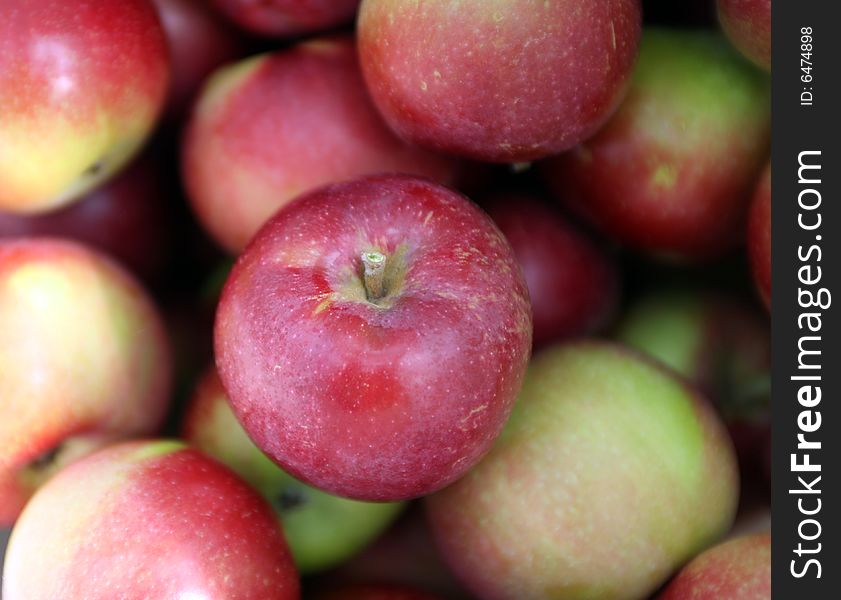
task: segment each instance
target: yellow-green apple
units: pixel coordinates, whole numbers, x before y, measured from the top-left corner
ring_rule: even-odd
[[[300,572],[304,574],[328,568],[342,562],[352,556],[384,530],[399,513],[403,505],[399,503],[372,503],[355,501],[330,495],[298,481],[286,473],[259,450],[251,441],[235,417],[215,369],[210,368],[202,377],[188,408],[182,432],[184,438],[196,447],[226,464],[261,493],[272,506],[281,522],[295,562]]]
[[[169,352],[161,319],[146,293],[130,275],[106,257],[77,243],[41,238],[0,241],[0,524],[11,524],[35,489],[57,469],[113,439],[156,432],[168,407],[170,376]]]
[[[755,191],[750,210],[747,238],[747,245],[753,274],[759,294],[769,311],[771,307],[772,273],[771,258],[772,254],[771,233],[772,206],[771,179],[771,167],[770,162],[760,178]]]
[[[362,0],[358,22],[359,51],[364,74],[375,103],[391,127],[404,138],[426,148],[489,162],[525,162],[550,155],[571,147],[595,133],[620,103],[636,56],[641,26],[640,0],[560,0],[549,2],[530,0],[465,0],[455,3],[445,0]]]
[[[769,78],[742,59],[718,33],[700,31],[653,29],[645,31],[629,94],[615,115],[597,135],[571,151],[545,162],[543,171],[558,199],[619,241],[631,247],[661,257],[697,260],[717,257],[743,241],[750,192],[768,156],[770,139],[770,109]]]
[[[360,0],[211,0],[220,11],[241,27],[256,34],[275,37],[287,37],[329,29],[351,22],[355,16]]]
[[[40,212],[72,202],[115,173],[135,154],[153,128],[165,100],[169,77],[169,61],[164,33],[150,0],[102,0],[95,2],[68,2],[64,0],[1,0],[0,5],[0,123],[0,210],[29,213]]]
[[[454,166],[450,161],[411,147],[397,139],[387,128],[370,102],[360,72],[352,39],[342,37],[309,41],[284,51],[256,56],[217,71],[207,83],[196,106],[183,147],[183,175],[195,213],[210,234],[228,251],[238,254],[255,232],[273,213],[296,196],[318,186],[369,174],[400,172],[427,176],[446,184],[454,177]]]
[[[768,71],[771,71],[771,17],[772,13],[771,0],[717,0],[718,14],[722,29],[733,44],[741,53],[757,65]]]
[[[261,229],[237,261],[222,292],[215,323],[215,355],[219,374],[238,419],[257,446],[291,475],[325,491],[355,499],[392,501],[425,495],[455,481],[481,459],[503,427],[519,389],[530,354],[532,321],[526,284],[511,247],[489,217],[466,198],[428,180],[404,175],[382,175],[326,186],[302,196],[282,209]]]
[[[766,532],[734,539],[713,547],[692,560],[669,584],[657,597],[657,600],[771,600],[771,534]]]
[[[475,595],[485,600],[615,600],[644,598],[656,590],[677,568],[725,534],[733,521],[738,495],[738,474],[731,442],[711,406],[700,394],[668,371],[628,349],[605,342],[581,341],[549,348],[535,355],[509,423],[488,456],[461,480],[426,500],[433,531],[450,565]]]
[[[318,600],[440,600],[438,597],[413,589],[402,587],[382,585],[359,585],[341,588],[325,595],[318,596]]]
[[[264,499],[225,466],[180,442],[152,440],[124,443],[103,449],[62,470],[38,491],[27,506],[13,529],[6,557],[3,590],[4,600],[55,600],[59,598],[94,600],[172,598],[224,598],[228,600],[298,600],[300,583],[280,526]]]

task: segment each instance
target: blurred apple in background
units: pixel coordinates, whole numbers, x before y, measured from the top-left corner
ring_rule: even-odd
[[[560,201],[593,223],[606,234],[632,248],[663,258],[697,260],[717,257],[743,241],[751,189],[770,152],[770,108],[769,79],[737,55],[720,35],[710,32],[651,29],[644,32],[640,55],[628,96],[610,122],[591,139],[571,151],[544,162],[544,174]]]
[[[718,15],[722,28],[729,39],[739,51],[757,65],[770,72],[771,68],[772,33],[771,28],[772,15],[771,0],[717,0]]]
[[[682,564],[725,534],[732,524],[738,497],[738,473],[732,445],[722,424],[706,400],[669,371],[625,348],[602,342],[579,342],[550,347],[535,355],[509,423],[487,457],[458,482],[425,500],[435,536],[453,570],[477,597],[498,600],[520,600],[552,597],[556,600],[642,598],[655,591]]]
[[[346,587],[324,595],[318,596],[318,600],[441,600],[437,597],[423,592],[402,587],[375,585],[359,585]]]
[[[244,29],[256,34],[273,37],[287,37],[316,32],[351,23],[355,16],[360,0],[210,0],[219,10]]]
[[[358,21],[360,60],[373,99],[389,125],[405,139],[434,150],[485,161],[518,162],[534,160],[565,150],[594,134],[620,102],[636,56],[641,24],[640,0],[563,0],[549,3],[518,0],[489,3],[485,0],[466,0],[456,3],[440,0],[419,3],[414,0],[362,0]]]
[[[32,214],[56,208],[79,198],[118,171],[135,154],[151,132],[164,103],[169,83],[169,61],[165,37],[155,10],[148,0],[100,0],[96,2],[68,2],[64,0],[2,0],[0,26],[0,205],[0,210]]]
[[[747,239],[747,245],[753,274],[759,294],[769,311],[771,307],[772,279],[772,242],[771,235],[772,203],[771,180],[771,167],[770,162],[759,179],[752,202],[749,219]]]
[[[120,444],[103,450],[76,463],[56,475],[33,497],[13,530],[7,552],[3,585],[3,600],[54,600],[59,599],[112,600],[116,598],[201,598],[298,600],[299,582],[280,526],[266,502],[226,467],[177,441],[149,441]]]
[[[451,161],[405,145],[390,132],[372,106],[359,71],[353,39],[344,37],[308,41],[290,49],[253,57],[216,72],[207,83],[197,105],[183,147],[183,175],[196,215],[212,236],[231,253],[239,253],[261,225],[279,208],[289,203],[296,196],[321,185],[369,174],[400,172],[423,175],[445,184],[453,180],[455,167]]]

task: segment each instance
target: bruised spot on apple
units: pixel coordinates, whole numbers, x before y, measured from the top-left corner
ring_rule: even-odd
[[[508,417],[530,356],[532,328],[531,310],[525,281],[510,245],[486,214],[464,197],[427,180],[398,175],[370,177],[318,189],[295,200],[279,212],[261,229],[232,269],[219,304],[215,329],[216,365],[238,419],[258,447],[293,476],[328,492],[360,500],[394,501],[425,495],[458,479],[486,453]],[[376,254],[385,256],[381,291],[364,274],[363,256]]]
[[[766,307],[770,312],[771,304],[772,280],[772,269],[771,260],[772,256],[771,225],[772,214],[771,167],[769,163],[758,181],[751,206],[748,227],[747,244],[752,271],[758,292]]]

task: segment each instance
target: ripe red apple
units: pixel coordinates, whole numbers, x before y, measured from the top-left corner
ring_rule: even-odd
[[[628,349],[601,342],[579,342],[556,346],[538,353],[532,362],[511,419],[489,454],[461,480],[425,500],[434,534],[450,566],[476,596],[485,600],[646,598],[682,564],[722,536],[731,526],[738,498],[738,473],[730,439],[711,406],[681,379]]]
[[[58,473],[31,499],[12,532],[6,559],[3,592],[4,600],[55,600],[59,598],[94,600],[170,598],[203,598],[291,600],[299,599],[299,582],[281,528],[264,500],[224,466],[177,441],[147,441],[121,444],[104,449]]]
[[[286,37],[325,30],[352,22],[355,16],[360,0],[211,0],[214,5],[238,25],[256,34],[277,37]]]
[[[671,582],[656,600],[720,600],[725,598],[729,600],[771,600],[771,533],[761,533],[735,539],[711,548],[690,562]]]
[[[172,66],[172,75],[167,108],[170,118],[178,119],[186,112],[204,80],[210,73],[222,64],[236,59],[245,52],[245,44],[238,34],[214,11],[210,8],[205,0],[152,0],[156,6],[169,44]]]
[[[169,353],[161,320],[150,300],[132,277],[105,257],[77,243],[45,239],[0,240],[0,525],[12,523],[33,491],[55,470],[113,439],[154,433],[161,424],[168,405],[170,377]]]
[[[541,199],[531,195],[515,192],[499,195],[483,204],[512,246],[525,275],[532,306],[534,326],[534,342],[536,346],[559,338],[588,334],[597,331],[611,319],[618,305],[619,289],[619,276],[615,264],[601,247],[561,215],[547,206]]]
[[[389,131],[370,102],[358,66],[354,44],[348,37],[308,41],[291,49],[252,58],[217,71],[208,82],[197,105],[183,148],[183,175],[196,214],[212,236],[231,253],[239,253],[255,232],[273,213],[296,196],[318,186],[364,175],[388,172],[403,172],[428,176],[447,184],[454,175],[454,166],[446,160],[405,145]]]
[[[319,596],[319,600],[441,600],[437,597],[423,592],[402,587],[377,585],[360,585],[358,586],[351,586],[339,589],[325,595]]]
[[[3,0],[0,24],[0,200],[0,210],[27,213],[41,212],[72,202],[115,173],[136,153],[151,131],[164,102],[169,79],[169,64],[165,37],[150,0],[102,0],[95,2],[68,2],[64,0]]]
[[[729,39],[742,54],[759,66],[768,71],[771,71],[771,13],[771,0],[717,0],[718,15],[722,28]]]
[[[392,128],[404,138],[423,147],[485,161],[518,162],[534,160],[565,150],[594,134],[619,104],[636,56],[641,24],[640,0],[564,0],[549,2],[526,0],[465,0],[455,3],[444,0],[362,0],[358,22],[359,49],[363,71],[376,104]]]
[[[707,32],[652,29],[644,34],[639,59],[627,99],[607,125],[597,135],[570,152],[545,162],[544,174],[560,200],[614,238],[635,249],[663,257],[700,260],[719,256],[743,240],[750,190],[769,154],[770,103],[768,78],[743,61],[719,35]]]
[[[336,495],[365,500],[398,500],[425,495],[458,479],[485,454],[507,420],[530,355],[532,324],[527,288],[512,249],[488,216],[464,197],[426,180],[398,175],[371,177],[329,186],[304,195],[277,213],[258,233],[232,269],[218,308],[215,330],[216,364],[238,419],[257,446],[296,478]]]
[[[747,240],[748,250],[752,269],[757,288],[761,297],[767,308],[771,309],[772,271],[771,259],[772,255],[771,232],[772,205],[771,200],[771,167],[769,163],[759,180],[752,202],[749,218]]]

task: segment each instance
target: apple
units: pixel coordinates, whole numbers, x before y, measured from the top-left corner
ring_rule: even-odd
[[[250,440],[236,419],[229,405],[227,396],[215,370],[211,368],[201,378],[186,414],[182,436],[193,445],[227,465],[260,492],[273,507],[277,516],[282,523],[293,557],[300,572],[306,574],[336,565],[351,557],[383,531],[394,519],[403,507],[401,503],[367,503],[336,497],[301,483],[286,473],[260,451]]]
[[[772,13],[771,0],[717,0],[718,14],[722,29],[733,44],[742,54],[757,65],[770,72],[771,68],[771,17]]]
[[[545,162],[542,170],[559,200],[615,239],[632,248],[660,257],[696,261],[718,257],[743,240],[750,190],[768,156],[770,135],[770,99],[768,78],[741,59],[718,34],[709,32],[650,29],[644,33],[638,62],[628,96],[613,118],[596,136],[571,151]]]
[[[735,539],[711,548],[690,562],[657,597],[657,600],[719,600],[723,598],[730,600],[771,600],[771,536],[769,531]]]
[[[261,229],[237,261],[225,285],[217,312],[215,328],[215,361],[237,418],[258,447],[294,477],[330,493],[360,500],[393,501],[426,495],[451,483],[468,471],[488,450],[508,418],[530,356],[532,324],[527,287],[511,247],[488,216],[466,198],[428,180],[402,175],[383,175],[322,187],[286,205]]]
[[[117,172],[139,149],[151,131],[163,106],[169,81],[169,62],[165,36],[150,0],[100,0],[96,2],[68,2],[64,0],[3,0],[0,24],[0,204],[0,210],[30,214],[56,208],[77,199]]]
[[[268,217],[296,196],[321,185],[369,174],[397,172],[425,175],[446,184],[454,177],[455,167],[450,161],[407,146],[389,131],[370,102],[358,66],[353,39],[342,37],[312,40],[283,51],[253,57],[217,71],[208,82],[198,102],[183,146],[183,175],[195,213],[211,235],[230,252],[237,255]]]
[[[377,585],[360,585],[342,588],[325,595],[319,596],[319,600],[439,600],[438,597],[419,591],[401,587]]]
[[[613,261],[593,240],[537,197],[527,193],[510,192],[499,194],[483,204],[512,246],[525,275],[533,311],[535,346],[561,338],[589,334],[600,330],[615,314],[619,298],[619,273]]]
[[[747,239],[747,245],[753,274],[759,294],[769,311],[771,307],[772,272],[771,259],[772,255],[771,232],[772,207],[771,180],[771,167],[769,163],[760,178],[755,191],[750,210]]]
[[[174,441],[142,441],[108,447],[64,469],[41,488],[24,510],[11,535],[6,558],[2,597],[6,600],[53,600],[60,598],[100,600],[139,598],[202,598],[298,600],[300,584],[279,524],[265,501],[227,468],[196,450]]]
[[[730,439],[711,406],[703,397],[670,372],[623,347],[604,342],[584,341],[554,346],[535,355],[509,423],[488,456],[460,481],[425,500],[433,532],[449,565],[475,595],[483,600],[574,599],[637,599],[649,596],[682,564],[724,535],[733,522],[739,489],[737,467]]]
[[[168,407],[170,383],[170,355],[160,315],[143,290],[127,272],[104,256],[78,243],[40,238],[0,241],[0,526],[11,524],[35,489],[60,467],[115,439],[154,433],[161,424]]]
[[[352,22],[355,16],[360,0],[212,0],[213,4],[223,13],[242,28],[260,35],[275,37],[286,37],[326,30]]]
[[[495,162],[527,162],[566,150],[594,134],[616,108],[622,98],[636,56],[641,26],[640,0],[562,0],[548,3],[529,0],[465,0],[455,3],[445,0],[362,0],[358,21],[359,52],[363,71],[374,101],[388,123],[400,136],[420,146],[473,159]]]
[[[246,52],[245,43],[233,28],[208,6],[206,0],[152,0],[156,7],[168,41],[172,65],[172,78],[167,107],[168,116],[172,120],[178,120],[186,113],[205,78],[220,65],[236,59]]]

